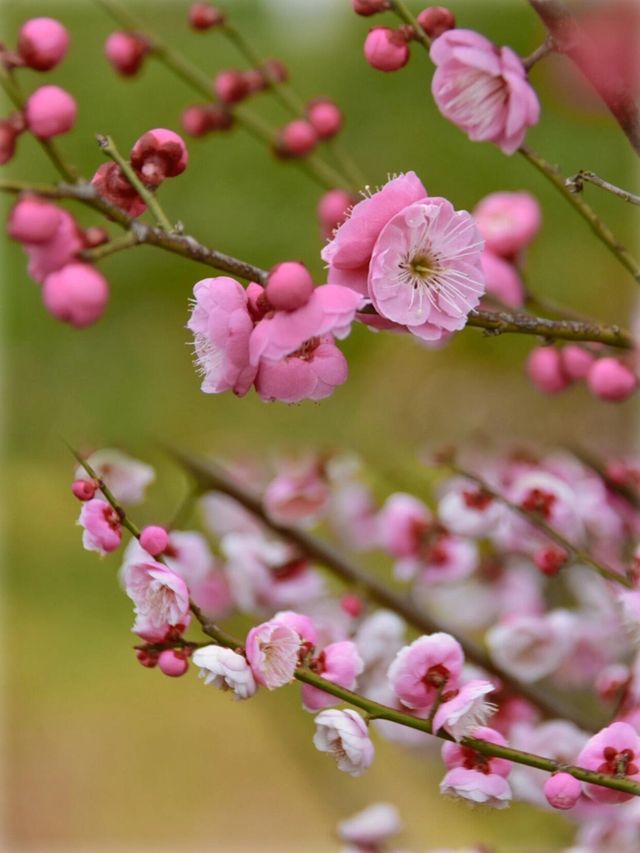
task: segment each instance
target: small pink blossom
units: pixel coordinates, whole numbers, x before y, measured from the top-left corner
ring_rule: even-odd
[[[149,642],[157,642],[171,627],[182,631],[190,622],[189,591],[184,581],[176,574],[165,566],[152,560],[127,565],[125,576],[125,591],[134,603],[136,618],[133,630]]]
[[[471,30],[455,29],[446,32],[432,43],[430,55],[437,68],[432,81],[432,93],[441,113],[465,132],[472,141],[493,141],[507,154],[513,154],[523,142],[527,129],[538,122],[540,109],[537,96],[529,83],[521,59],[508,47],[499,48],[483,36]]]
[[[484,726],[489,716],[496,710],[496,706],[486,700],[486,696],[495,690],[494,685],[486,681],[475,679],[462,685],[455,696],[440,705],[433,719],[433,731],[437,732],[442,727],[457,740],[469,735],[480,726]]]
[[[188,162],[188,153],[185,143],[179,135],[172,131],[165,128],[155,128],[142,135],[134,144],[130,153],[130,161],[131,165],[146,186],[156,187],[166,179],[180,174],[186,169]]]
[[[493,661],[509,673],[527,683],[536,681],[551,674],[565,661],[573,646],[574,619],[569,611],[557,610],[541,616],[526,615],[516,616],[490,629],[486,636],[486,641]]]
[[[354,689],[358,675],[362,673],[364,665],[353,642],[345,640],[327,645],[312,661],[310,666],[315,673],[328,681],[350,690]],[[304,708],[309,711],[315,711],[338,704],[340,700],[324,691],[310,684],[302,684],[302,699]]]
[[[503,504],[481,489],[474,482],[460,478],[455,478],[445,483],[444,492],[438,505],[438,516],[447,529],[458,535],[479,538],[486,536],[495,529],[500,520],[503,510]]]
[[[220,689],[233,691],[237,699],[247,699],[254,695],[257,688],[251,668],[244,657],[233,650],[216,645],[209,645],[198,649],[194,652],[192,658],[194,665],[200,667],[200,675],[204,680],[205,685],[211,684]]]
[[[316,732],[313,739],[313,743],[319,751],[333,754],[339,769],[355,777],[362,775],[372,764],[375,753],[375,748],[368,734],[367,725],[361,716],[353,710],[345,710],[329,709],[320,712],[315,718]]]
[[[508,782],[503,776],[492,773],[485,773],[459,766],[448,771],[440,784],[440,792],[444,795],[460,798],[499,809],[509,806],[512,798],[512,793]]]
[[[289,610],[284,611],[278,611],[274,616],[272,621],[277,621],[293,629],[300,637],[303,642],[312,646],[316,645],[318,637],[318,632],[313,620],[309,616]]]
[[[370,30],[365,40],[364,47],[364,56],[371,67],[384,72],[392,72],[400,69],[409,62],[410,54],[407,36],[401,29],[396,30],[386,27],[375,27]]]
[[[404,828],[397,808],[390,803],[382,802],[373,804],[349,818],[342,821],[338,824],[338,835],[344,841],[367,848],[376,848]]]
[[[580,781],[569,774],[564,772],[551,775],[544,784],[544,794],[549,804],[554,808],[562,810],[568,810],[573,808],[577,803],[581,795],[582,787]]]
[[[194,305],[187,326],[193,334],[197,366],[203,377],[201,388],[205,393],[219,393],[230,389],[239,396],[245,395],[253,383],[256,373],[256,367],[251,365],[249,359],[249,341],[253,328],[253,322],[249,313],[246,292],[236,280],[223,276],[201,280],[194,287]]]
[[[287,403],[297,403],[307,399],[318,401],[331,395],[336,388],[347,380],[348,366],[345,357],[335,344],[331,335],[320,338],[313,338],[303,344],[299,349],[278,361],[261,360],[255,382],[256,390],[262,399],[269,402],[277,400]]]
[[[511,772],[513,766],[511,761],[503,758],[487,756],[477,751],[470,746],[449,742],[445,742],[442,747],[441,752],[444,763],[449,770],[458,767],[462,767],[482,773],[493,774],[507,778]],[[485,741],[495,745],[504,746],[508,745],[505,739],[499,732],[492,728],[482,726],[475,729],[473,733],[474,738]]]
[[[432,524],[433,520],[430,510],[418,499],[408,493],[395,493],[388,498],[379,514],[378,519],[379,540],[382,547],[395,557],[407,557],[414,556],[424,533]]]
[[[481,234],[485,241],[485,249],[504,258],[512,258],[524,249],[539,231],[541,223],[541,210],[537,199],[529,193],[524,192],[497,192],[489,194],[481,200],[473,211],[473,215]]]
[[[146,489],[155,480],[155,473],[152,467],[116,449],[110,448],[105,448],[92,453],[86,460],[87,464],[92,468],[112,493],[118,502],[130,505],[138,504],[143,501]],[[79,465],[76,469],[76,477],[86,477],[86,471]]]
[[[389,220],[380,233],[373,249],[368,280],[369,294],[379,314],[386,319],[407,326],[411,333],[425,340],[434,341],[465,326],[468,314],[477,307],[485,291],[484,276],[480,262],[483,243],[472,217],[465,211],[456,211],[445,198],[428,198],[406,207]]]
[[[293,678],[298,662],[298,655],[301,645],[301,638],[297,632],[283,623],[276,620],[271,620],[255,627],[250,630],[246,640],[246,653],[248,661],[256,681],[271,690],[289,683]]]
[[[106,501],[95,498],[84,503],[81,509],[79,518],[77,523],[84,528],[83,535],[83,545],[86,550],[95,551],[102,556],[118,548],[122,538],[122,527],[120,517]]]
[[[623,722],[615,722],[591,737],[576,759],[576,765],[602,774],[640,781],[640,737],[633,727]],[[594,800],[601,803],[621,803],[631,799],[634,795],[592,784],[585,784],[585,791]]]
[[[422,636],[398,652],[388,671],[388,677],[395,693],[402,703],[410,708],[421,709],[432,707],[440,689],[454,689],[457,685],[464,661],[464,654],[457,640],[445,633],[435,633],[427,636]]]

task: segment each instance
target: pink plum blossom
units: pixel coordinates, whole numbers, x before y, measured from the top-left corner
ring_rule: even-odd
[[[344,841],[367,848],[374,848],[382,844],[403,829],[403,825],[396,807],[389,803],[381,802],[371,805],[338,824],[338,835]]]
[[[542,616],[516,616],[491,628],[487,634],[486,639],[493,661],[509,673],[527,683],[536,681],[553,673],[564,661],[571,651],[574,640],[573,634],[575,623],[571,613],[565,610],[556,610]]]
[[[315,718],[316,732],[313,739],[313,743],[319,751],[333,754],[339,769],[355,777],[362,775],[372,764],[375,753],[374,746],[369,736],[366,723],[359,714],[352,710],[327,709],[319,713]]]
[[[470,734],[479,726],[484,725],[489,717],[495,710],[495,706],[486,700],[486,696],[495,690],[494,685],[486,681],[474,679],[461,686],[455,696],[440,705],[433,718],[433,731],[437,732],[442,727],[457,740]]]
[[[284,524],[297,523],[311,524],[320,517],[330,498],[331,494],[321,460],[314,456],[299,463],[288,465],[270,482],[263,496],[264,507],[274,520]]]
[[[445,484],[438,506],[438,516],[447,529],[458,535],[479,538],[488,535],[498,524],[503,512],[503,504],[481,489],[474,482],[460,478],[455,478]]]
[[[175,573],[162,564],[149,560],[130,564],[125,575],[125,591],[134,603],[136,618],[133,630],[149,642],[156,642],[162,639],[169,629],[174,628],[182,631],[190,622],[189,591],[184,581]]]
[[[77,523],[84,528],[83,533],[83,545],[86,550],[95,551],[102,556],[118,548],[122,538],[122,528],[121,519],[112,507],[105,501],[95,498],[86,502],[82,506],[79,518]]]
[[[119,450],[111,448],[104,448],[93,453],[85,459],[87,463],[110,490],[118,502],[130,505],[139,504],[144,498],[146,488],[155,480],[155,473],[152,467],[130,456]],[[76,477],[87,477],[85,469],[80,466],[76,469]]]
[[[335,345],[331,336],[313,338],[306,342],[302,346],[279,361],[261,361],[259,366],[255,384],[256,390],[262,399],[269,402],[277,400],[287,403],[297,403],[306,399],[318,401],[331,395],[336,388],[347,380],[348,366],[345,357]]]
[[[239,396],[243,396],[250,388],[256,376],[256,366],[249,362],[249,341],[253,328],[253,322],[248,310],[247,293],[236,280],[222,276],[202,280],[194,286],[194,305],[187,326],[193,334],[197,366],[202,375],[201,390],[207,393],[219,393],[230,389]]]
[[[440,785],[441,793],[488,805],[499,809],[508,806],[513,795],[507,780],[512,764],[506,759],[490,757],[478,752],[471,747],[452,743],[445,743],[442,748],[442,756],[448,771]],[[473,737],[506,747],[506,741],[499,732],[487,727],[477,727],[473,733]]]
[[[388,678],[395,693],[402,703],[410,708],[422,709],[431,707],[442,689],[454,689],[457,685],[464,661],[464,654],[457,640],[445,633],[435,633],[430,635],[421,636],[408,646],[403,647],[397,654],[388,671]]]
[[[369,294],[378,313],[384,318],[406,326],[411,333],[425,340],[437,341],[448,333],[465,327],[468,314],[477,307],[485,291],[484,276],[480,262],[483,243],[472,217],[465,211],[456,211],[450,202],[442,198],[428,198],[406,207],[389,220],[380,233],[373,249],[368,280]]]
[[[208,645],[195,650],[192,657],[193,663],[200,668],[200,675],[204,680],[205,685],[213,684],[217,688],[224,690],[232,690],[237,699],[247,699],[254,695],[257,688],[251,668],[244,657],[231,649],[216,645]]]
[[[395,557],[410,557],[415,555],[422,536],[433,523],[433,518],[429,509],[418,499],[408,493],[395,493],[388,497],[378,517],[379,540],[382,547]]]
[[[248,661],[256,681],[271,690],[282,686],[292,681],[298,662],[298,655],[301,645],[301,638],[297,632],[283,623],[275,620],[271,620],[254,627],[249,631],[246,641],[246,653]]]
[[[155,128],[142,135],[133,145],[130,155],[130,163],[144,184],[155,188],[165,179],[179,175],[186,169],[188,162],[188,153],[185,143],[179,135],[172,131],[165,128]]]
[[[520,58],[508,47],[499,48],[483,36],[471,30],[455,29],[446,32],[432,43],[430,55],[437,68],[432,80],[432,93],[441,113],[465,132],[472,141],[493,141],[507,154],[513,154],[523,142],[527,129],[538,122],[540,110],[538,99],[527,79],[526,71]]]
[[[631,779],[640,782],[640,737],[634,728],[625,722],[614,722],[590,738],[576,759],[576,765],[605,775]],[[624,792],[588,783],[584,785],[586,793],[594,800],[601,803],[621,803],[631,799],[633,795]]]
[[[497,192],[489,194],[481,200],[473,211],[473,215],[480,232],[485,241],[485,249],[504,258],[512,258],[524,249],[539,231],[541,223],[541,211],[537,199],[528,192]]]
[[[310,667],[315,673],[328,681],[350,690],[355,688],[358,675],[363,671],[364,665],[353,642],[345,640],[327,645],[311,662]],[[304,708],[309,711],[317,711],[323,708],[338,704],[340,700],[324,691],[310,684],[302,684],[302,699]]]
[[[277,621],[293,629],[300,637],[303,642],[315,646],[318,640],[318,632],[313,619],[306,615],[290,610],[285,611],[279,611],[273,616],[273,621]]]

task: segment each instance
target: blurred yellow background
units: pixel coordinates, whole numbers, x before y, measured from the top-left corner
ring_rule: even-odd
[[[183,492],[183,482],[158,445],[163,441],[222,456],[321,445],[357,450],[402,480],[419,449],[462,440],[570,442],[620,451],[632,443],[634,403],[615,406],[594,402],[582,387],[544,399],[523,378],[523,360],[532,343],[518,337],[491,339],[470,328],[439,353],[426,351],[412,341],[356,328],[344,347],[350,363],[350,382],[322,404],[266,405],[256,399],[201,395],[185,328],[191,287],[208,270],[146,246],[113,256],[100,265],[112,286],[111,304],[98,326],[79,332],[55,322],[41,307],[38,286],[27,278],[21,247],[3,244],[6,435],[5,637],[6,691],[6,850],[324,851],[336,849],[335,822],[376,800],[396,803],[408,825],[402,844],[413,850],[495,843],[500,852],[556,848],[571,837],[563,820],[520,805],[500,814],[468,809],[438,796],[439,765],[379,741],[374,768],[359,781],[346,776],[312,747],[313,717],[299,710],[295,686],[239,705],[190,676],[176,682],[140,668],[132,655],[131,607],[116,583],[117,555],[101,561],[81,549],[77,504],[69,492],[73,466],[63,439],[79,447],[120,446],[158,467],[158,479],[137,521],[169,519]],[[263,55],[283,57],[304,97],[327,95],[337,99],[347,115],[343,139],[373,186],[390,174],[414,168],[432,194],[448,196],[457,207],[471,209],[482,195],[497,189],[527,189],[539,195],[545,224],[529,255],[528,276],[534,290],[605,320],[626,323],[635,294],[632,281],[556,193],[519,157],[506,158],[490,145],[473,144],[438,115],[429,94],[431,66],[417,47],[406,70],[386,76],[370,69],[362,58],[362,40],[373,21],[353,16],[348,0],[228,0],[226,10]],[[321,241],[314,211],[321,191],[293,166],[276,162],[246,133],[241,130],[188,143],[191,159],[187,173],[162,187],[160,198],[170,217],[206,243],[265,267],[283,259],[302,258],[322,282]],[[110,133],[124,152],[143,131],[162,125],[179,131],[179,114],[198,98],[153,61],[133,80],[116,79],[103,57],[102,46],[114,23],[93,3],[4,1],[2,39],[11,46],[20,23],[30,16],[49,14],[69,26],[73,41],[69,57],[46,79],[68,88],[80,103],[77,129],[60,144],[88,178],[102,161],[93,134]],[[589,167],[616,184],[630,184],[631,151],[610,118],[582,93],[563,60],[549,58],[531,73],[543,104],[542,120],[527,141],[567,173]],[[216,32],[195,35],[186,27],[187,2],[147,2],[130,6],[208,73],[243,63]],[[542,29],[525,2],[451,3],[460,24],[527,54],[542,41]],[[56,177],[34,142],[21,138],[18,155],[6,172],[14,177],[49,181]],[[634,223],[624,203],[588,187],[589,198],[626,241],[633,241]],[[286,117],[266,95],[254,107],[276,123]],[[27,71],[20,75],[29,91],[44,79]],[[97,220],[76,206],[73,211],[87,224]]]

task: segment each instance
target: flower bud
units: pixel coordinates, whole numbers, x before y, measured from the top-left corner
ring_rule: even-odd
[[[269,86],[269,82],[262,71],[256,67],[242,72],[247,90],[247,95],[252,95],[265,90]]]
[[[151,525],[145,527],[141,532],[139,541],[142,548],[148,553],[153,556],[157,556],[166,550],[169,540],[167,530],[159,526]]]
[[[110,162],[101,165],[91,179],[91,183],[101,196],[133,217],[141,215],[146,210],[146,205],[135,189],[130,183],[117,164]]]
[[[313,291],[313,280],[308,270],[302,263],[295,261],[287,261],[273,267],[269,274],[265,290],[267,298],[272,306],[279,310],[292,311],[301,307],[307,303]]]
[[[406,34],[402,31],[384,27],[377,27],[370,30],[364,44],[364,53],[366,61],[375,69],[385,72],[390,72],[398,70],[406,65],[410,57]]]
[[[105,44],[105,55],[112,67],[120,74],[124,76],[133,76],[138,72],[149,49],[147,41],[136,33],[118,31],[111,34]]]
[[[165,649],[158,655],[158,665],[160,670],[166,675],[170,677],[179,677],[183,675],[187,672],[189,665],[188,661],[184,653],[175,649]]]
[[[71,130],[75,122],[77,111],[76,101],[69,93],[57,86],[48,85],[38,88],[28,99],[25,106],[25,115],[27,126],[32,133],[39,138],[46,139],[66,133]]]
[[[78,328],[85,327],[97,321],[104,311],[108,300],[108,286],[105,278],[89,264],[78,262],[73,262],[52,273],[45,278],[43,288],[43,299],[46,309],[55,317]]]
[[[439,6],[428,7],[418,14],[417,21],[422,28],[431,39],[435,39],[448,30],[455,28],[456,24],[454,15],[448,8]]]
[[[217,97],[223,102],[228,104],[233,103],[237,103],[245,99],[249,93],[248,85],[243,72],[233,69],[227,69],[218,73],[214,82],[214,90]]]
[[[287,67],[284,62],[276,58],[268,58],[263,62],[262,69],[266,80],[271,83],[277,84],[286,82],[289,77],[289,73]]]
[[[557,393],[564,390],[571,382],[563,371],[560,351],[554,347],[538,347],[531,351],[527,363],[527,374],[537,389],[545,393]]]
[[[565,550],[556,546],[552,545],[550,546],[541,548],[534,554],[534,562],[538,569],[544,574],[548,576],[555,576],[567,563],[569,556]]]
[[[340,130],[342,123],[342,115],[340,109],[333,101],[324,98],[320,98],[310,102],[307,106],[307,117],[309,122],[313,127],[317,135],[321,139],[327,139],[336,135]]]
[[[353,618],[357,618],[362,614],[364,607],[362,599],[358,595],[351,593],[345,593],[340,599],[340,606],[343,611]]]
[[[34,196],[26,196],[18,201],[13,207],[9,215],[7,226],[8,233],[11,238],[22,243],[31,244],[40,244],[48,242],[55,234],[61,220],[60,209],[55,204]]]
[[[549,804],[556,809],[567,810],[573,808],[578,801],[581,795],[582,786],[579,780],[567,773],[561,772],[552,775],[546,781],[543,788],[545,796]]]
[[[16,130],[15,125],[11,118],[6,119],[0,119],[0,165],[4,165],[11,160],[15,152],[16,145],[16,141],[20,131]]]
[[[67,30],[61,23],[54,19],[45,17],[31,19],[25,22],[18,33],[18,51],[27,66],[37,71],[47,71],[53,68],[61,62],[65,55],[69,45],[69,36]]]
[[[386,11],[389,7],[389,0],[352,0],[352,6],[355,13],[362,16],[369,16]]]
[[[287,124],[280,132],[278,151],[282,156],[289,157],[302,157],[309,153],[315,146],[318,139],[316,131],[312,125],[307,121],[302,119],[296,119]]]
[[[189,8],[188,18],[190,26],[194,29],[200,31],[205,31],[214,27],[222,26],[225,22],[225,17],[221,10],[206,2],[199,2],[194,4]]]
[[[229,129],[233,123],[233,116],[230,110],[223,104],[213,104],[209,105],[196,105],[186,108],[182,114],[181,121],[185,132],[195,137],[200,137],[209,132]]]
[[[157,128],[146,133],[135,142],[130,153],[130,161],[132,166],[146,186],[157,187],[167,178],[179,175],[186,169],[188,161],[188,153],[185,143],[179,135],[167,129]]]
[[[147,668],[153,668],[157,666],[158,662],[158,652],[153,650],[143,649],[136,649],[136,658],[141,665]]]
[[[94,479],[78,479],[73,482],[71,488],[73,495],[79,500],[85,502],[93,499],[100,485]]]
[[[591,367],[596,359],[594,355],[583,347],[576,344],[569,344],[561,350],[561,356],[563,371],[571,380],[583,380],[587,375]]]
[[[636,390],[637,380],[631,369],[614,357],[605,357],[597,360],[590,368],[587,377],[588,387],[595,396],[603,400],[611,402],[621,402],[627,399]]]

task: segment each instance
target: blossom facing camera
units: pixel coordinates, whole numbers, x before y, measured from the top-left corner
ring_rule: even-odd
[[[247,636],[246,645],[246,653],[248,661],[256,681],[271,690],[283,686],[292,680],[298,663],[298,655],[302,641],[300,635],[287,625],[275,619],[252,628]]]

